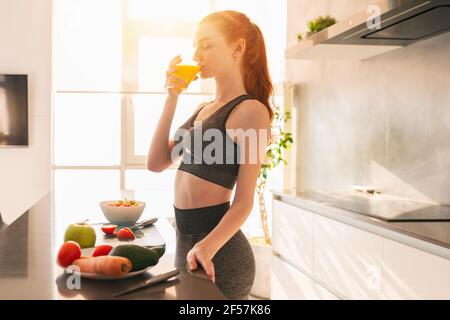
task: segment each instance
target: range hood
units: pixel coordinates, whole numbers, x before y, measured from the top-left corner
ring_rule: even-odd
[[[364,59],[399,48],[450,31],[450,0],[385,0],[375,4],[367,10],[355,15],[313,35],[305,40],[300,41],[286,51],[286,59]],[[370,8],[378,10],[377,15]]]

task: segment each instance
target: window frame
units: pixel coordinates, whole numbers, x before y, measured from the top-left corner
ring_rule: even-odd
[[[147,155],[136,155],[135,150],[135,107],[133,104],[133,95],[164,95],[168,93],[160,91],[139,91],[139,60],[138,62],[139,39],[143,37],[181,37],[185,36],[191,38],[195,27],[195,23],[183,21],[175,25],[173,21],[165,23],[158,21],[158,27],[155,29],[155,22],[138,20],[139,21],[128,20],[128,6],[129,0],[122,0],[123,11],[122,18],[122,80],[122,89],[118,91],[74,90],[57,90],[55,95],[70,94],[121,94],[121,108],[120,165],[55,165],[53,160],[52,168],[55,170],[65,169],[120,170],[120,189],[125,191],[126,181],[126,170],[139,169],[147,169]],[[209,92],[203,81],[200,92],[184,92],[183,95],[192,95],[215,96],[215,92]],[[276,84],[276,95],[283,95],[282,84]],[[210,0],[210,6],[211,12],[215,11],[216,4],[216,0]],[[176,170],[179,163],[175,163],[166,170]],[[177,30],[181,26],[182,34]],[[164,27],[160,27],[162,23]]]

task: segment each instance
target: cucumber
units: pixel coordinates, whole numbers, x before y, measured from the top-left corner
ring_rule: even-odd
[[[110,254],[112,256],[118,256],[128,258],[131,262],[133,266],[131,272],[138,271],[157,264],[159,260],[159,255],[158,251],[153,249],[141,246],[130,244],[122,244],[124,245],[119,245],[114,248],[113,249]]]

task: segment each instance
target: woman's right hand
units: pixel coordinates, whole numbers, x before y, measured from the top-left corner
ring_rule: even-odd
[[[172,59],[166,72],[166,79],[165,88],[167,89],[169,96],[174,97],[178,97],[178,96],[182,91],[186,89],[188,85],[187,84],[182,78],[172,73],[174,73],[177,69],[177,64],[181,63],[182,58],[178,55]],[[198,79],[197,75],[194,79],[194,81]]]

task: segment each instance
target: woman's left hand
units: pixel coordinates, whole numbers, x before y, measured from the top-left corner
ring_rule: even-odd
[[[187,253],[187,260],[188,266],[190,270],[194,270],[198,268],[198,262],[202,266],[206,273],[211,279],[215,283],[215,274],[214,265],[212,261],[212,256],[207,249],[207,248],[198,243]]]

